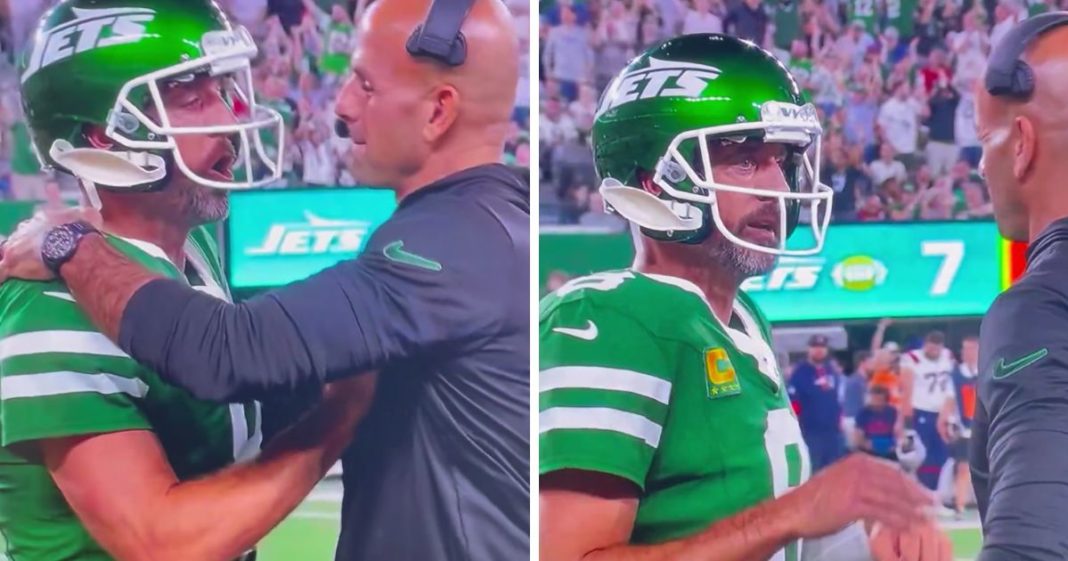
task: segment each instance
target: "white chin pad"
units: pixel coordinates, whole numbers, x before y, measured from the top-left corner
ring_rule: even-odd
[[[64,140],[56,140],[49,151],[53,159],[76,176],[91,181],[96,184],[108,187],[126,188],[144,185],[163,179],[166,173],[164,158],[145,152],[119,152],[102,149],[88,148],[76,148]]]
[[[662,200],[644,190],[625,186],[621,184],[611,185],[606,183],[599,189],[606,203],[610,205],[620,214],[628,220],[646,229],[657,231],[690,231],[699,229],[701,225],[701,218],[681,218]]]

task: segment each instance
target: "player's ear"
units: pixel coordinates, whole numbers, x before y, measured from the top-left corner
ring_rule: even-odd
[[[430,95],[432,106],[430,116],[423,128],[424,139],[432,143],[444,136],[458,118],[460,107],[460,93],[453,85],[444,84],[436,88]]]
[[[1036,150],[1036,138],[1034,125],[1028,117],[1022,115],[1017,117],[1012,121],[1015,135],[1013,162],[1013,174],[1017,181],[1021,181],[1030,172],[1034,162]]]

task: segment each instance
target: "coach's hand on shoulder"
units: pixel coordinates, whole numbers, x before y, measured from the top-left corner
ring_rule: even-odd
[[[934,521],[928,521],[903,531],[896,531],[877,524],[873,527],[869,539],[870,550],[874,561],[953,561],[952,545],[948,536],[937,525]]]
[[[782,498],[789,503],[794,532],[798,538],[809,538],[829,535],[858,520],[870,520],[896,530],[905,530],[926,521],[928,511],[933,503],[930,493],[909,477],[894,463],[863,454],[853,454],[816,474],[804,484]]]
[[[102,220],[99,212],[91,208],[74,208],[50,204],[44,207],[28,219],[20,223],[13,233],[6,239],[0,249],[0,283],[12,277],[28,280],[50,280],[55,276],[45,265],[42,258],[42,247],[46,234],[56,226],[84,220],[97,228],[102,228]]]

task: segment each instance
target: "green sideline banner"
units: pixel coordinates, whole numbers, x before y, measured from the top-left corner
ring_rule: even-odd
[[[832,225],[822,252],[814,257],[782,257],[769,275],[751,278],[741,287],[752,295],[773,322],[861,319],[888,317],[942,317],[983,315],[1001,289],[1001,239],[993,222],[977,222],[957,222]],[[574,275],[629,266],[633,254],[628,234],[545,233],[540,238],[541,285],[552,270]],[[813,238],[809,229],[800,228],[794,235],[799,248]]]
[[[231,212],[225,228],[226,258],[231,286],[238,290],[274,287],[307,277],[340,261],[354,257],[362,250],[373,231],[390,217],[397,204],[393,191],[362,188],[328,188],[324,189],[304,189],[233,191],[230,195]]]

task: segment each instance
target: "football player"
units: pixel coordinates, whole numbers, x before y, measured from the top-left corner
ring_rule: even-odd
[[[820,250],[829,219],[831,188],[815,183],[821,128],[814,108],[803,101],[797,84],[780,61],[751,43],[722,35],[702,34],[674,38],[644,52],[623,69],[603,94],[592,130],[594,157],[606,206],[631,222],[637,253],[635,267],[577,278],[543,299],[540,310],[540,392],[541,558],[562,561],[714,559],[718,561],[823,559],[898,559],[898,549],[877,528],[915,528],[905,558],[949,560],[949,542],[926,522],[923,512],[931,498],[892,463],[857,454],[841,461],[808,480],[808,456],[771,346],[770,327],[753,301],[738,289],[745,278],[770,272],[778,255],[812,255]],[[803,207],[811,218],[812,245],[800,249],[785,246]],[[874,521],[878,535],[870,548],[861,520]]]
[[[923,442],[927,454],[917,473],[919,480],[929,489],[936,491],[942,469],[947,459],[947,446],[938,429],[938,418],[946,400],[954,397],[952,374],[955,365],[952,354],[944,345],[944,334],[938,331],[931,331],[925,336],[922,349],[907,352],[901,356],[900,369],[900,385],[902,389],[901,413],[905,427],[914,429]]]
[[[140,366],[94,328],[63,283],[10,280],[0,286],[0,526],[8,558],[24,561],[83,560],[252,560],[255,543],[300,502],[337,459],[370,401],[374,376],[352,378],[356,387],[328,388],[320,405],[261,450],[260,407],[255,402],[227,405],[199,401]],[[210,0],[130,0],[119,3],[94,0],[64,0],[43,16],[20,64],[21,95],[34,146],[44,166],[76,176],[103,217],[91,226],[118,252],[157,272],[226,300],[230,297],[215,243],[203,225],[222,219],[228,211],[226,189],[256,186],[278,178],[279,162],[266,158],[259,135],[269,130],[281,136],[280,115],[256,104],[251,87],[250,62],[257,50],[246,30],[235,28]],[[243,179],[234,179],[234,167],[241,167]]]

